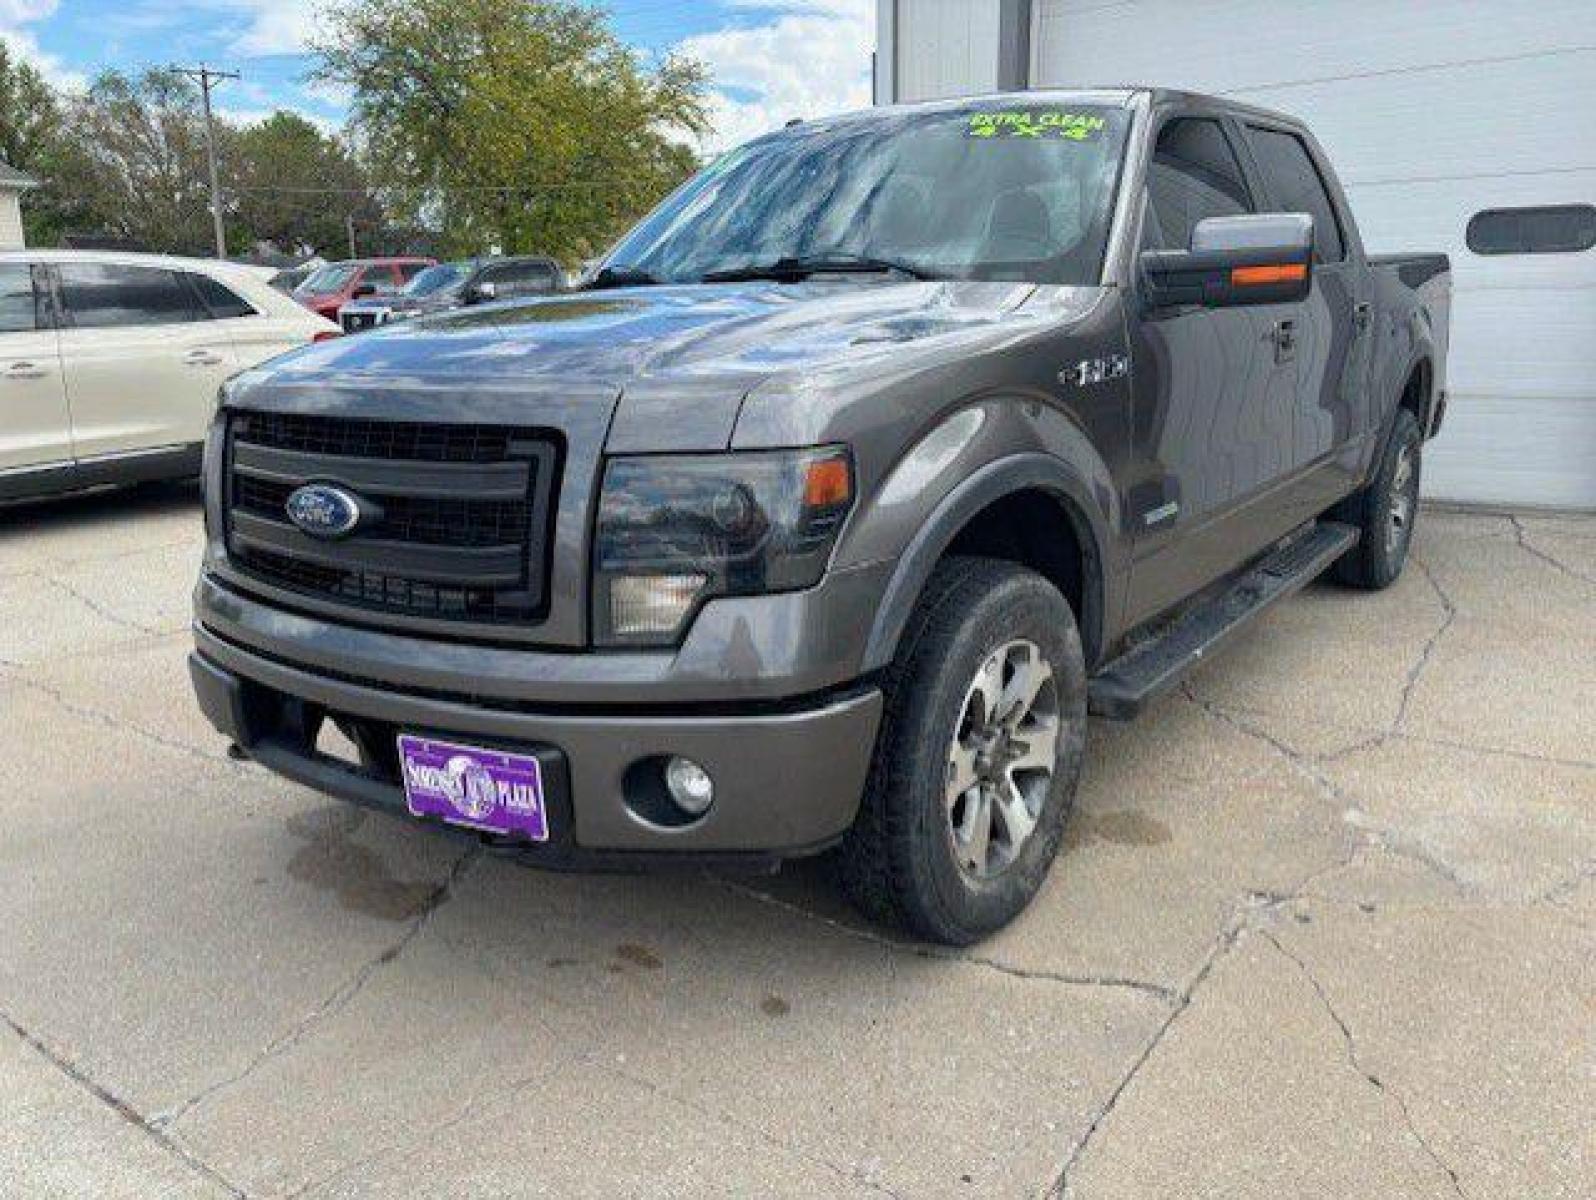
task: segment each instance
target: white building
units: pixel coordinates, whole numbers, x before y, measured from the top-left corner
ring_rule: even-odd
[[[23,192],[38,185],[34,180],[0,161],[0,251],[24,249],[24,236],[20,208],[20,199]]]
[[[1426,491],[1435,498],[1596,508],[1596,4],[1589,0],[966,0],[878,0],[877,101],[883,103],[1003,90],[1096,84],[1151,84],[1224,94],[1295,114],[1310,123],[1338,168],[1370,251],[1443,250],[1452,257],[1455,287],[1447,422],[1441,437],[1426,450]]]

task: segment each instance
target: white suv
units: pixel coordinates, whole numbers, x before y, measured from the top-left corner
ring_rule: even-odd
[[[261,281],[249,268],[223,262],[114,252],[41,250],[0,253],[0,501],[111,483],[182,477],[198,473],[201,444],[221,382],[231,375],[292,348],[339,333],[337,327]]]

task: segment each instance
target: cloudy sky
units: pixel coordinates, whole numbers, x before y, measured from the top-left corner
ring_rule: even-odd
[[[243,79],[217,94],[222,109],[241,120],[265,115],[278,106],[297,110],[331,129],[343,120],[340,95],[304,83],[310,60],[303,52],[325,2],[314,0],[0,0],[0,38],[59,82],[75,86],[107,66],[134,71],[175,61],[204,62],[242,72]],[[717,128],[707,150],[735,143],[794,118],[868,105],[875,0],[608,0],[617,33],[649,58],[677,48],[708,64],[716,82],[713,105]]]

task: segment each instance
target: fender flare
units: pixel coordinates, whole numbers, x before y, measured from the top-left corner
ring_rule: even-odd
[[[1377,448],[1370,461],[1369,478],[1365,480],[1365,487],[1379,469],[1395,431],[1397,413],[1403,408],[1403,399],[1408,381],[1421,369],[1428,371],[1429,376],[1427,393],[1423,398],[1422,412],[1420,416],[1421,442],[1428,439],[1437,400],[1433,347],[1427,340],[1419,345],[1400,376],[1396,390],[1392,393],[1389,410],[1381,416]]]
[[[1047,491],[1062,501],[1084,553],[1082,568],[1082,612],[1077,615],[1089,665],[1102,645],[1109,582],[1104,549],[1109,545],[1107,523],[1086,482],[1064,459],[1032,450],[991,461],[961,482],[938,503],[899,559],[875,613],[860,669],[868,673],[890,665],[906,625],[932,572],[960,531],[981,511],[1006,496],[1026,490]]]

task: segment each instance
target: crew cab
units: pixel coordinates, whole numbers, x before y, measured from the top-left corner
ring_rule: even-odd
[[[794,125],[728,152],[668,198],[621,241],[576,295],[477,306],[305,350],[231,382],[208,440],[205,550],[189,664],[200,705],[218,729],[264,766],[331,794],[459,832],[529,862],[565,866],[695,862],[762,868],[823,851],[865,912],[947,944],[979,940],[1025,908],[1058,854],[1082,765],[1088,712],[1127,719],[1268,606],[1328,570],[1351,587],[1384,588],[1401,572],[1414,530],[1423,446],[1443,417],[1450,267],[1437,255],[1370,258],[1323,149],[1297,120],[1221,99],[1152,88],[1045,92],[886,108]]]
[[[564,288],[564,274],[556,261],[545,257],[517,256],[475,259],[441,263],[424,270],[399,291],[352,300],[339,310],[339,322],[346,333],[358,333],[395,320],[405,320],[499,299],[513,299],[552,293]]]
[[[266,284],[253,269],[225,262],[112,252],[39,250],[0,253],[0,500],[39,496],[103,484],[196,476],[202,442],[213,415],[220,383],[235,372],[339,331]]]
[[[293,291],[294,298],[318,315],[335,322],[342,307],[354,299],[397,292],[421,272],[434,264],[436,259],[421,257],[389,257],[366,259],[354,259],[327,263],[312,272]]]

